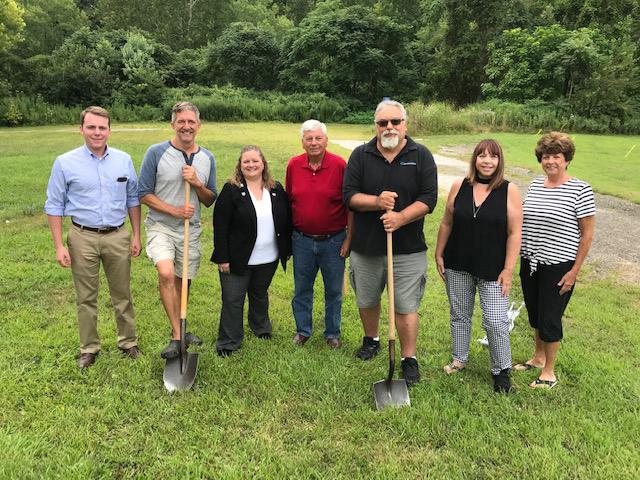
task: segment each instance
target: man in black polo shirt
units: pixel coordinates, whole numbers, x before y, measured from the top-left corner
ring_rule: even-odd
[[[355,212],[350,264],[352,281],[364,330],[363,344],[356,354],[361,359],[368,360],[374,357],[380,349],[378,333],[380,314],[380,300],[386,281],[386,232],[394,232],[393,239],[396,326],[401,345],[402,373],[408,385],[419,383],[420,377],[416,355],[416,343],[418,331],[418,310],[426,281],[426,245],[423,230],[424,216],[434,210],[437,200],[437,169],[430,151],[406,135],[406,111],[401,103],[385,99],[377,106],[375,114],[376,138],[354,150],[347,165],[343,186],[343,200]]]

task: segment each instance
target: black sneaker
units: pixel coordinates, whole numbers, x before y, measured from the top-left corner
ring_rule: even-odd
[[[162,358],[166,359],[170,359],[175,358],[179,355],[180,347],[180,340],[171,340],[166,348],[160,354]]]
[[[415,385],[420,382],[420,376],[418,362],[415,358],[408,357],[401,361],[402,376],[405,380],[408,387]]]
[[[190,332],[185,333],[185,341],[187,345],[193,345],[191,344],[198,346],[203,344],[203,342],[201,338]]]
[[[497,375],[492,375],[494,384],[494,391],[498,393],[508,393],[512,391],[512,387],[510,379],[510,369],[504,369]]]
[[[364,336],[362,346],[356,353],[357,357],[363,360],[370,360],[377,355],[380,350],[380,342],[370,337]]]
[[[218,356],[223,357],[228,357],[232,355],[234,351],[233,350],[225,349],[219,349],[217,350],[216,351]]]

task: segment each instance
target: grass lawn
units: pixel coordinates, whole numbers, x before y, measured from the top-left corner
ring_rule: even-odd
[[[42,206],[51,165],[56,155],[81,144],[76,126],[0,130],[0,229],[0,299],[4,329],[0,344],[0,478],[154,478],[306,478],[535,478],[634,479],[640,477],[640,378],[639,287],[592,275],[587,264],[566,314],[566,336],[558,360],[559,385],[552,391],[531,391],[527,386],[536,373],[513,373],[517,392],[508,396],[493,394],[487,350],[473,342],[467,370],[450,378],[441,371],[450,358],[448,307],[443,285],[430,262],[426,293],[420,309],[421,324],[418,351],[423,381],[410,391],[411,408],[376,412],[371,384],[386,377],[386,351],[369,363],[354,359],[353,352],[360,344],[362,332],[352,291],[345,300],[343,310],[343,349],[330,352],[322,338],[322,289],[319,281],[314,306],[317,331],[303,349],[291,344],[294,328],[291,312],[292,270],[278,270],[270,292],[274,340],[260,341],[247,332],[244,347],[230,358],[217,358],[213,346],[217,332],[220,297],[218,276],[208,261],[212,248],[211,209],[205,210],[201,269],[192,289],[188,317],[192,330],[204,338],[197,381],[191,392],[167,395],[161,380],[164,363],[158,354],[170,330],[157,293],[155,270],[144,254],[133,262],[132,282],[142,357],[135,361],[121,358],[115,343],[115,328],[105,284],[99,296],[102,351],[94,367],[82,372],[75,367],[78,344],[74,296],[70,271],[58,268]],[[243,143],[261,145],[277,179],[283,180],[287,158],[301,151],[296,124],[204,124],[198,141],[217,155],[219,187],[229,175]],[[577,135],[578,152],[571,170],[599,190],[640,202],[637,181],[640,147],[625,155],[640,138]],[[138,169],[146,147],[171,137],[168,125],[134,124],[113,132],[110,144],[131,153]],[[495,134],[504,145],[510,163],[539,171],[532,152],[537,135]],[[532,349],[531,331],[522,313],[511,336],[514,361],[526,360]],[[330,137],[337,139],[369,138],[373,130],[367,126],[331,126]],[[482,135],[423,137],[427,146],[474,144]],[[433,248],[443,201],[424,227],[428,244]],[[472,338],[483,337],[477,311]],[[516,276],[512,300],[522,299]],[[332,145],[332,150],[347,156],[347,151]]]

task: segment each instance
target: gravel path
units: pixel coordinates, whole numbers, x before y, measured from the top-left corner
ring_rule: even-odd
[[[587,261],[595,277],[604,277],[612,274],[621,282],[636,284],[640,282],[640,247],[638,246],[640,237],[640,205],[611,196],[596,194],[596,226],[594,239]],[[438,154],[433,154],[438,168],[438,179],[441,198],[446,196],[454,180],[466,174],[469,162],[441,154],[465,157],[469,157],[471,152],[467,146],[450,146],[442,148]],[[523,197],[530,181],[542,173],[518,167],[506,169],[508,176],[519,188]],[[350,150],[366,142],[355,140],[331,140],[330,142]]]

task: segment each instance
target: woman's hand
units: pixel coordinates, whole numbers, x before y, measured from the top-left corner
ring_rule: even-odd
[[[498,284],[502,286],[501,291],[502,296],[506,297],[509,295],[512,282],[512,271],[507,269],[503,269],[500,273],[497,279]]]
[[[563,295],[569,291],[572,290],[577,278],[577,272],[574,272],[572,269],[563,276],[557,285],[561,287],[560,288],[559,295]]]
[[[218,268],[219,272],[229,274],[230,272],[230,264],[228,263],[220,263],[219,265],[218,263]]]
[[[445,281],[445,269],[443,257],[441,256],[436,255],[435,257],[436,267],[439,274],[443,281]]]

